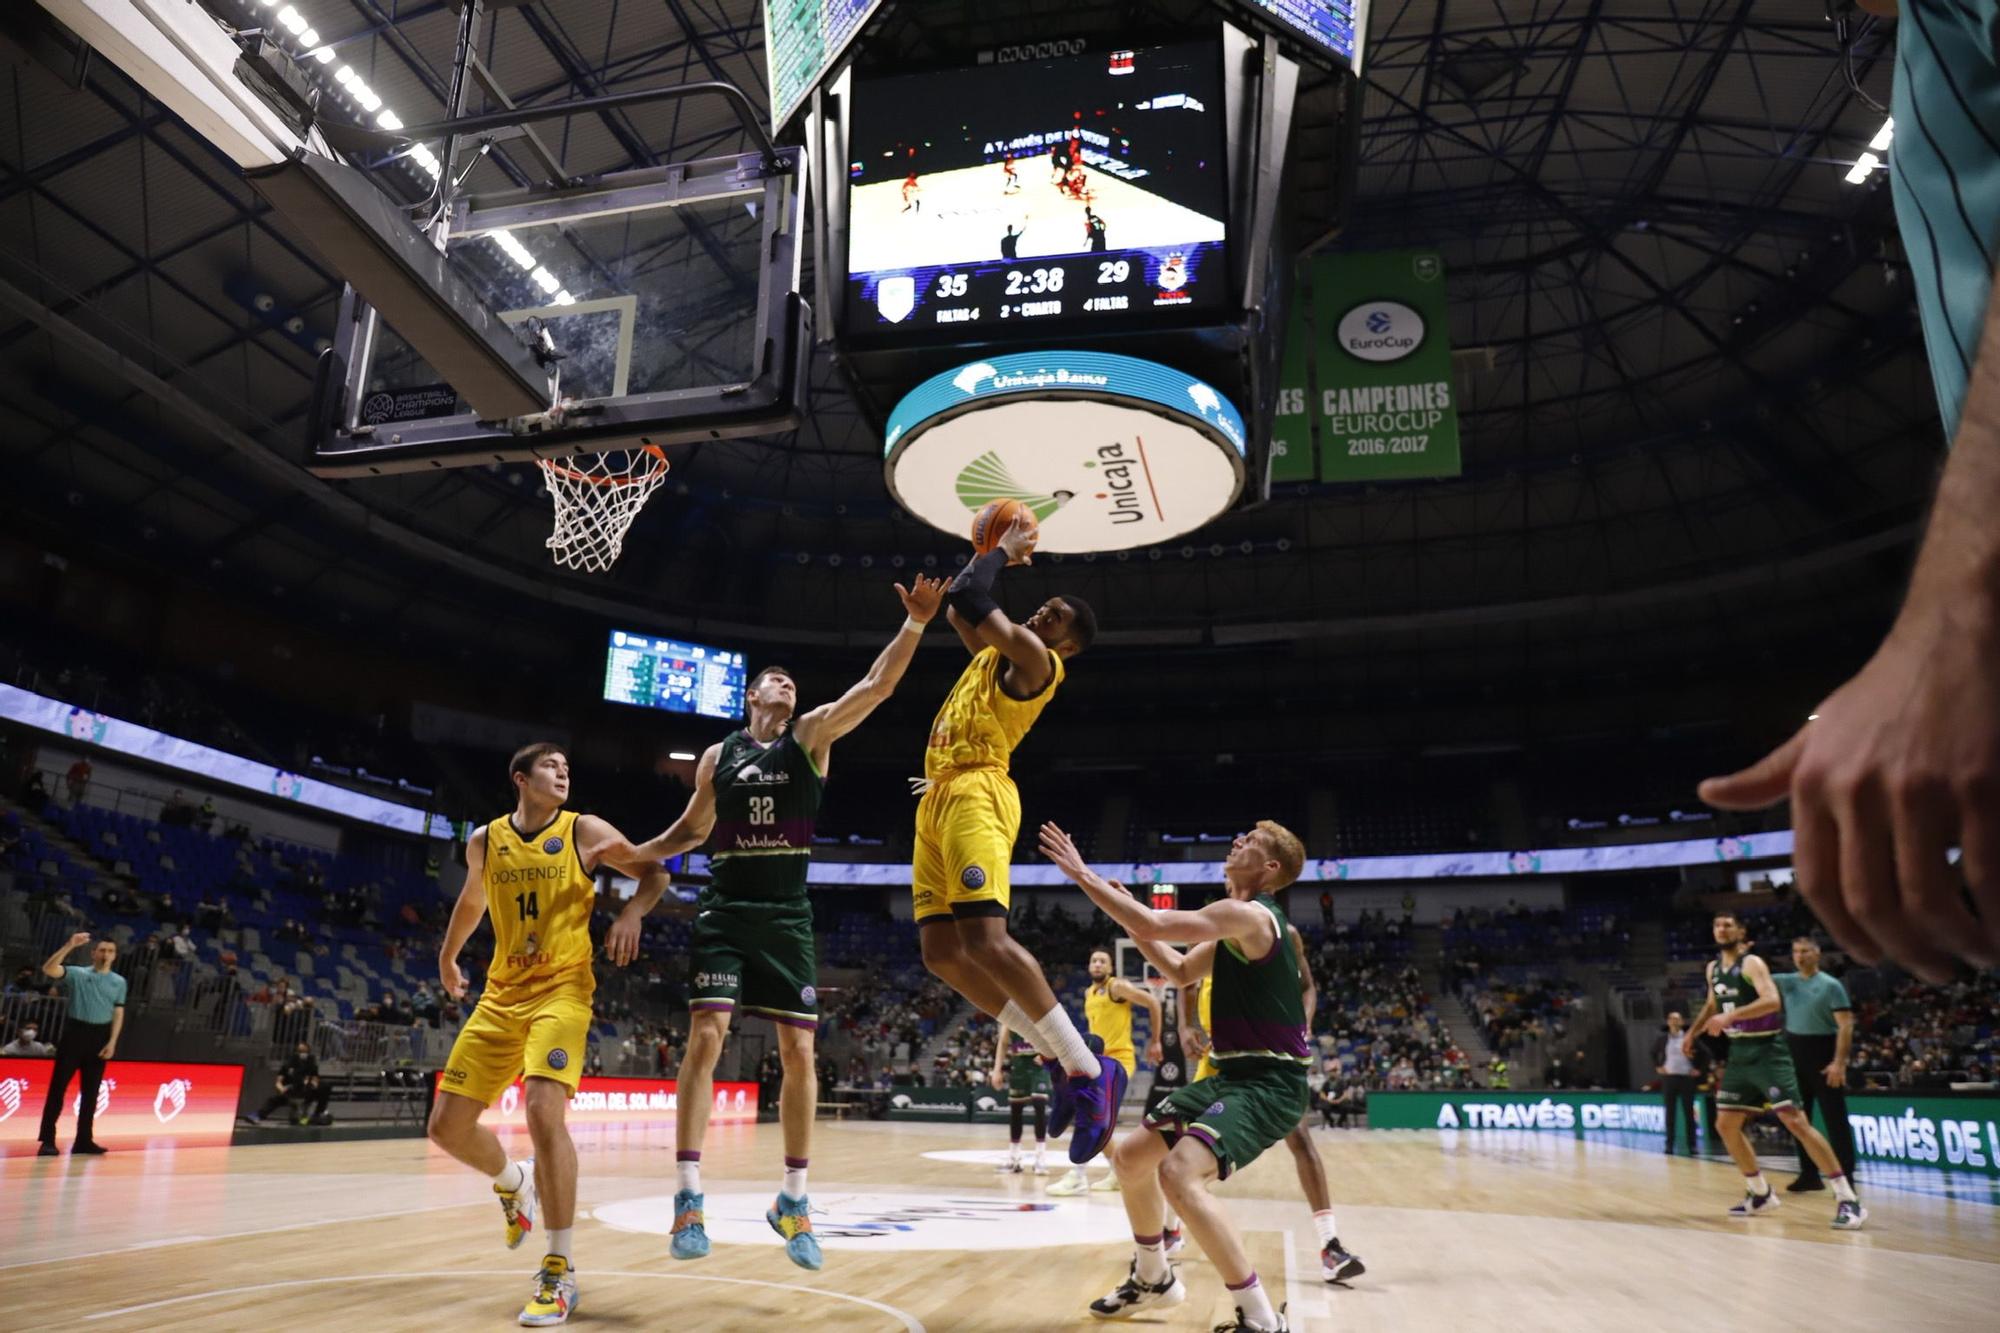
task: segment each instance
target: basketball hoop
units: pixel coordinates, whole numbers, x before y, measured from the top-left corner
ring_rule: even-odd
[[[574,569],[605,573],[620,556],[625,535],[640,510],[665,477],[670,466],[664,453],[658,446],[646,445],[633,449],[537,460],[554,505],[554,531],[545,543],[557,564]]]

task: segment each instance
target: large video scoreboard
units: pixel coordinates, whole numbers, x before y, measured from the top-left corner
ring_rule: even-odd
[[[1184,312],[1214,312],[1228,305],[1226,141],[1221,49],[1214,40],[1119,50],[857,81],[850,144],[847,333],[934,338],[1025,324],[1149,325]]]
[[[860,31],[881,0],[765,0],[766,47],[773,129],[782,128]]]

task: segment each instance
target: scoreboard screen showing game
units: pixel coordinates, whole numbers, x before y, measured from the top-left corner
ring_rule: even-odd
[[[746,667],[743,653],[623,631],[610,633],[603,696],[607,701],[730,720],[743,717],[746,687]]]
[[[1219,44],[1211,40],[857,81],[851,130],[847,332],[919,332],[932,340],[955,329],[991,331],[1028,324],[1149,324],[1172,312],[1217,310],[1228,305],[1226,139]]]
[[[1244,0],[1248,7],[1260,12],[1277,26],[1332,57],[1340,64],[1360,73],[1367,22],[1368,0]]]

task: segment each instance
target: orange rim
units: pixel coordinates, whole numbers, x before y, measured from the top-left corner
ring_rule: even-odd
[[[565,466],[561,459],[539,459],[537,464],[547,471],[564,477],[568,479],[593,485],[616,488],[639,483],[650,478],[655,473],[651,469],[642,477],[627,475],[615,477],[596,476]],[[663,467],[670,467],[670,463],[661,447],[652,445],[643,445],[631,452],[652,454]]]

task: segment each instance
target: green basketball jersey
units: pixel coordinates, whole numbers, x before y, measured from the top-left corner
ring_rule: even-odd
[[[803,901],[816,818],[823,794],[823,782],[812,759],[788,729],[768,745],[760,744],[742,729],[724,738],[713,778],[717,817],[711,835],[710,886],[703,896],[703,906],[719,901],[742,902]]]
[[[1743,961],[1752,955],[1746,954],[1726,969],[1719,961],[1710,964],[1710,988],[1718,1008],[1722,1013],[1730,1013],[1759,999],[1755,985],[1743,975]],[[1782,1031],[1784,1022],[1782,1006],[1779,1010],[1731,1027],[1726,1032],[1731,1039],[1770,1037]]]
[[[1233,940],[1220,941],[1214,953],[1209,1029],[1213,1044],[1210,1054],[1217,1066],[1233,1073],[1263,1067],[1276,1067],[1302,1071],[1311,1063],[1297,960],[1290,941],[1288,921],[1272,896],[1263,893],[1251,901],[1273,915],[1277,938],[1264,958],[1251,959],[1242,954]]]

